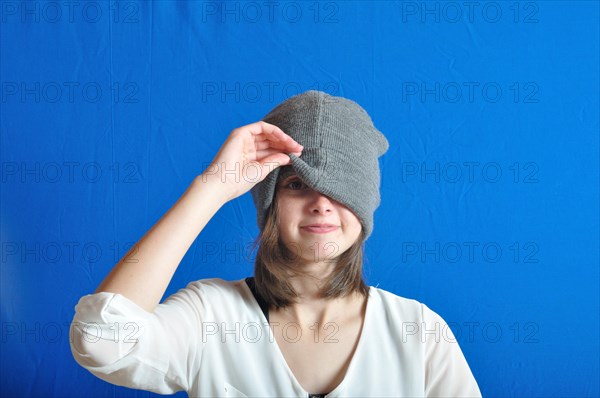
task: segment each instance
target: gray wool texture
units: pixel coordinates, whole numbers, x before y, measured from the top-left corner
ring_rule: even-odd
[[[321,91],[311,90],[289,98],[275,107],[263,118],[265,122],[276,125],[304,147],[300,158],[290,153],[291,164],[274,169],[266,178],[251,189],[251,194],[257,210],[257,223],[261,231],[265,226],[267,212],[275,194],[277,182],[294,172],[309,187],[345,205],[360,219],[367,239],[372,234],[374,213],[380,202],[380,173],[378,159],[390,148],[386,137],[374,126],[370,117],[364,109],[354,101],[341,97],[332,96]]]

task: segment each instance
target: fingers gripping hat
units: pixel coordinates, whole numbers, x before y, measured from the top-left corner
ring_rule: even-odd
[[[309,187],[339,202],[349,208],[361,222],[365,233],[365,239],[370,236],[373,228],[373,215],[380,202],[380,175],[378,158],[386,152],[389,146],[387,139],[374,125],[366,111],[355,102],[345,98],[333,96],[320,91],[311,90],[289,98],[274,108],[263,118],[265,122],[276,125],[304,147],[300,158],[290,153],[291,164],[274,169],[266,178],[250,190],[257,210],[257,222],[260,229],[264,228],[267,212],[273,200],[278,180],[294,172]]]

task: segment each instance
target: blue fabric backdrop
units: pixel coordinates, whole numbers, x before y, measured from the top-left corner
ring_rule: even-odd
[[[599,396],[599,100],[599,6],[597,1],[453,2],[323,2],[103,1],[75,2],[1,1],[1,80],[1,376],[2,396],[69,397],[148,396],[152,393],[117,387],[101,381],[76,364],[70,352],[68,330],[79,297],[93,292],[123,254],[167,211],[212,158],[233,128],[259,120],[268,110],[291,95],[313,88],[350,98],[364,106],[391,144],[381,161],[383,202],[375,214],[375,231],[366,244],[365,276],[369,284],[425,303],[451,324],[484,396],[570,397]],[[164,298],[193,280],[214,277],[233,280],[253,274],[253,255],[246,248],[258,232],[250,193],[224,205],[183,258]]]

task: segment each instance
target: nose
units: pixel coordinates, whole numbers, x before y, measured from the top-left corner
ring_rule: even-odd
[[[312,199],[310,203],[310,210],[312,213],[323,214],[330,213],[333,209],[333,200],[327,196],[317,191],[313,191]]]

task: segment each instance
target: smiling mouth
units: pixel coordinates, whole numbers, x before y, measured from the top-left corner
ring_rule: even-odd
[[[335,226],[306,226],[300,228],[306,231],[313,233],[328,233],[333,231],[337,229],[339,227]]]

